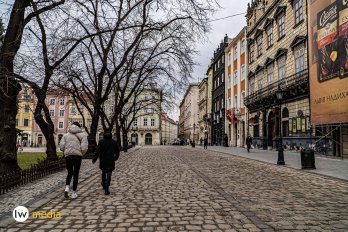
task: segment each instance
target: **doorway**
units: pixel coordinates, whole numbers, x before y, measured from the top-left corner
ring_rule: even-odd
[[[274,139],[276,135],[275,124],[275,115],[273,111],[272,110],[269,114],[268,118],[268,122],[267,139],[268,143],[267,145],[271,147],[273,147],[273,139]]]
[[[145,145],[152,145],[152,134],[151,133],[147,133],[145,136]]]

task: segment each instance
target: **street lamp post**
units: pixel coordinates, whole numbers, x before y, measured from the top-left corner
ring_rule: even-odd
[[[196,124],[194,122],[193,127],[193,136],[192,147],[195,147],[195,128]]]
[[[276,93],[276,97],[279,104],[279,130],[278,145],[278,149],[277,147],[278,152],[278,156],[277,165],[285,165],[284,156],[284,151],[282,142],[282,138],[281,129],[282,131],[281,124],[281,105],[283,97],[283,93],[279,88]]]

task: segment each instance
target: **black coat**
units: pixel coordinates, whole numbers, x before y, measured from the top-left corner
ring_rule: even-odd
[[[93,161],[94,163],[99,157],[100,161],[100,165],[99,166],[102,171],[113,171],[115,168],[115,162],[119,157],[120,151],[117,142],[111,138],[106,138],[104,137],[103,139],[99,141],[96,152],[94,156]]]
[[[252,142],[252,138],[248,136],[246,139],[246,144],[247,146],[251,146]]]

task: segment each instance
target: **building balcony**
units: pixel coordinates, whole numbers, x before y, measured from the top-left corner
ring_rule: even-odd
[[[309,77],[308,70],[303,70],[303,71],[287,77],[281,80],[276,81],[265,87],[251,94],[245,98],[245,105],[251,112],[259,110],[263,108],[273,106],[276,102],[276,93],[279,88],[283,93],[283,102],[288,102],[296,99],[305,97],[309,95]]]

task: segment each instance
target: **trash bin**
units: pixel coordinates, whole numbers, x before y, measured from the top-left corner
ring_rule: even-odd
[[[301,152],[301,163],[302,169],[316,169],[315,167],[315,163],[314,150],[310,149],[302,149]]]

